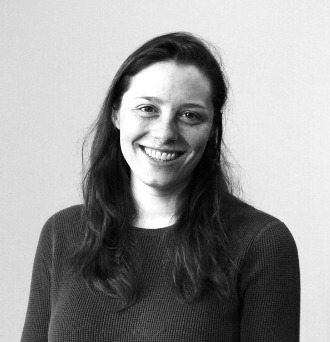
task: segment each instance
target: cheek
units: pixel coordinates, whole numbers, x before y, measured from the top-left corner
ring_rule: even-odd
[[[120,140],[122,151],[123,153],[127,153],[131,152],[135,142],[143,136],[146,129],[145,125],[142,124],[140,120],[137,120],[132,117],[123,117],[121,121],[120,132]]]
[[[210,130],[208,129],[204,129],[206,130],[191,133],[190,135],[186,137],[186,141],[189,141],[189,144],[193,151],[197,154],[202,154],[207,144],[210,133]]]

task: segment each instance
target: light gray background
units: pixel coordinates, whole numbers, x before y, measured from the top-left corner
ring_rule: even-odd
[[[100,0],[96,1],[0,0],[0,105],[1,249],[1,317],[0,341],[19,341],[27,306],[33,260],[41,228],[48,217],[60,209],[81,202],[79,188],[81,163],[80,146],[86,130],[97,114],[107,88],[118,67],[130,52],[149,38],[166,32],[180,30],[193,32],[206,38],[220,48],[231,86],[231,92],[226,129],[226,139],[236,164],[236,172],[241,178],[247,200],[284,221],[294,236],[299,250],[302,286],[301,341],[330,341],[330,237],[329,174],[330,94],[330,51],[329,47],[330,27],[330,2],[326,0],[285,0],[269,1],[197,0],[166,1],[160,0],[122,1]]]

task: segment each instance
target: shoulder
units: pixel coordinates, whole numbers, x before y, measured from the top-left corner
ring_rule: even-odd
[[[239,262],[249,259],[249,256],[261,253],[265,255],[268,254],[274,255],[280,252],[297,256],[297,248],[293,237],[288,227],[279,219],[248,204],[241,204],[231,217],[230,223],[229,225],[231,242],[237,258],[236,260]]]
[[[83,220],[83,205],[75,205],[61,210],[52,215],[46,222],[45,226],[60,227],[68,227],[81,223]]]
[[[62,244],[66,241],[68,242],[79,239],[83,236],[84,230],[83,205],[75,205],[61,210],[52,215],[46,222],[43,227],[41,234],[41,239],[51,240],[53,245],[59,242]]]
[[[37,265],[47,264],[49,268],[61,268],[63,265],[63,261],[73,248],[81,243],[84,236],[83,205],[75,205],[60,211],[51,216],[44,225],[41,231],[38,243],[35,259]]]
[[[267,231],[273,231],[276,235],[276,230],[280,234],[289,234],[291,235],[289,230],[283,222],[277,218],[272,215],[258,209],[257,209],[251,205],[242,202],[233,211],[230,217],[228,227],[230,235],[237,239],[254,239],[261,235]]]
[[[49,220],[54,221],[61,224],[66,223],[73,223],[82,219],[83,209],[83,205],[75,205],[68,207],[57,212],[50,217]]]

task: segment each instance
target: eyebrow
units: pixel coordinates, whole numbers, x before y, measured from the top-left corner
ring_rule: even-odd
[[[152,96],[140,96],[133,99],[143,99],[147,100],[151,102],[156,102],[162,104],[165,102],[159,98]],[[203,109],[207,109],[207,106],[200,103],[194,102],[186,102],[185,101],[184,106],[193,107],[195,107]]]

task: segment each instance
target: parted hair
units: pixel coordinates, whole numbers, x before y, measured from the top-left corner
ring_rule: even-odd
[[[84,203],[83,215],[86,226],[85,235],[81,245],[76,248],[71,260],[71,270],[81,273],[87,284],[96,288],[117,299],[122,310],[138,301],[140,284],[139,280],[140,270],[136,255],[139,251],[139,247],[129,233],[137,211],[130,187],[130,169],[121,152],[119,133],[112,120],[112,112],[120,107],[122,96],[129,88],[131,78],[147,67],[158,62],[173,61],[179,64],[196,66],[208,79],[211,85],[211,94],[214,111],[212,137],[208,142],[203,155],[194,170],[192,179],[180,196],[176,214],[177,219],[173,231],[175,235],[174,244],[170,251],[171,255],[172,288],[179,300],[186,302],[197,300],[210,291],[223,300],[229,299],[231,290],[229,267],[231,260],[228,245],[229,240],[228,236],[229,230],[228,218],[232,208],[240,201],[234,195],[229,169],[223,151],[223,114],[228,92],[228,88],[221,61],[216,49],[199,37],[186,32],[177,32],[159,36],[148,41],[132,53],[121,66],[113,79],[99,114],[88,136],[92,141],[82,183]]]

